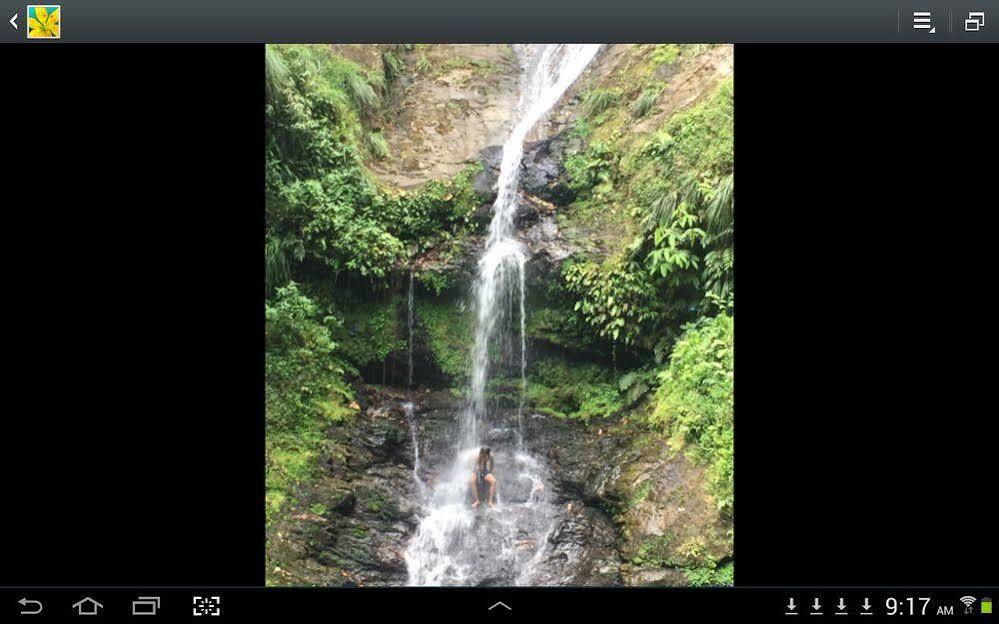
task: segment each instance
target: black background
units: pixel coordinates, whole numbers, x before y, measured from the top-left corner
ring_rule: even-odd
[[[261,585],[263,578],[263,46],[6,46],[2,52],[9,79],[5,97],[4,254],[5,400],[2,456],[4,557],[0,585],[49,586]],[[996,583],[993,519],[982,505],[994,496],[996,421],[990,398],[995,316],[991,307],[996,114],[982,82],[999,64],[997,48],[962,46],[736,46],[736,171],[738,275],[736,429],[736,580],[738,585],[987,585]]]

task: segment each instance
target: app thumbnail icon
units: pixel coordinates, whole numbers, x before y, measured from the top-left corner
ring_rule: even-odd
[[[61,5],[27,5],[28,29],[27,38],[39,38],[58,39],[61,35],[60,20],[61,22]]]

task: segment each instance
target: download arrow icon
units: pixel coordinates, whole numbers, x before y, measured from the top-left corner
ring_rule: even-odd
[[[818,597],[816,597],[813,602],[812,606],[814,610],[819,611],[821,608],[821,604]]]

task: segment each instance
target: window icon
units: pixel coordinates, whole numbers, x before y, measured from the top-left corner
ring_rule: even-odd
[[[161,604],[161,600],[160,597],[144,596],[140,596],[132,602],[132,616],[145,615],[157,615]]]
[[[28,24],[27,37],[31,39],[61,39],[61,5],[27,5],[27,20]]]
[[[964,23],[965,31],[968,32],[977,32],[985,28],[985,11],[970,11],[967,18]]]
[[[924,30],[928,32],[928,34],[935,34],[935,26],[932,25],[932,16],[930,11],[913,11],[913,30]]]

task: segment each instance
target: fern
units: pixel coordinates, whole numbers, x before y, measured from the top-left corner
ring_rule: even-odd
[[[582,100],[582,108],[587,116],[592,117],[597,115],[618,104],[621,96],[619,90],[615,89],[593,89],[584,94]]]
[[[644,117],[652,112],[656,105],[665,85],[661,84],[644,89],[640,95],[634,100],[630,108],[631,115],[638,118]]]
[[[304,259],[304,247],[301,240],[282,238],[274,234],[268,234],[265,243],[265,281],[267,292],[270,293],[290,280],[291,274],[292,261],[298,263]]]
[[[374,112],[380,104],[380,98],[374,89],[368,82],[366,78],[359,73],[351,72],[346,75],[346,84],[347,90],[353,102],[358,110],[366,114],[370,114]]]
[[[268,101],[272,103],[278,100],[280,92],[290,86],[291,80],[289,69],[283,57],[276,47],[272,46],[265,46],[265,88]]]
[[[734,184],[734,176],[729,173],[711,192],[705,210],[706,219],[709,233],[715,238],[720,238],[730,234],[733,226],[734,212],[733,190]]]
[[[388,84],[395,82],[401,74],[405,66],[405,63],[401,55],[401,50],[398,51],[394,49],[386,51],[382,54],[382,62],[385,79]]]
[[[389,153],[388,143],[381,132],[371,132],[366,135],[366,145],[369,152],[372,156],[378,160],[383,160],[388,157]]]

